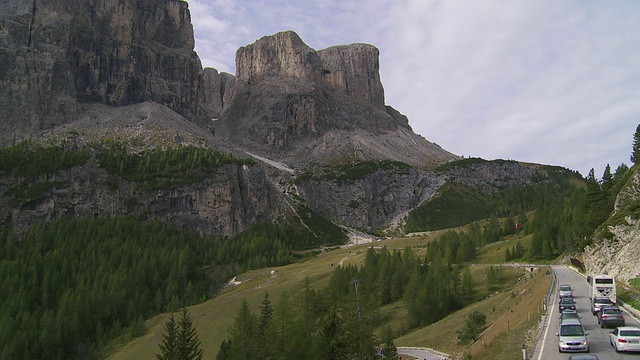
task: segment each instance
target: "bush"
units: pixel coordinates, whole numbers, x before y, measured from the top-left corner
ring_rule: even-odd
[[[484,329],[486,325],[486,315],[478,310],[474,310],[466,317],[464,327],[457,331],[459,344],[467,344],[471,340],[475,342]]]

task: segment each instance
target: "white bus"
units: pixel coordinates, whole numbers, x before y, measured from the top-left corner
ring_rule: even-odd
[[[604,274],[597,274],[590,277],[590,282],[592,287],[592,291],[591,298],[602,297],[608,297],[614,304],[617,303],[617,292],[615,279],[613,276]]]

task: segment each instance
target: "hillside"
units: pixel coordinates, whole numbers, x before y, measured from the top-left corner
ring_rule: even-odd
[[[640,216],[638,210],[640,202],[640,176],[636,166],[629,173],[623,186],[616,197],[612,214],[599,228],[594,235],[593,244],[587,247],[582,254],[587,273],[601,273],[605,271],[626,283],[634,279],[640,278],[640,267],[637,260],[640,256],[639,244]]]
[[[501,275],[503,284],[494,296],[489,296],[485,299],[430,325],[416,329],[407,329],[408,321],[405,301],[394,302],[379,309],[379,319],[375,327],[375,333],[380,339],[384,337],[385,327],[393,330],[396,346],[427,347],[450,354],[470,352],[484,358],[504,347],[503,343],[517,342],[516,352],[523,341],[527,341],[529,347],[533,345],[533,337],[527,333],[534,330],[542,312],[538,305],[548,292],[551,280],[543,271],[537,271],[533,274],[522,268],[505,268]],[[291,299],[299,298],[308,286],[317,291],[329,285],[331,276],[336,267],[363,266],[370,244],[328,251],[302,263],[247,272],[234,278],[219,296],[206,302],[189,308],[206,357],[215,357],[223,340],[227,339],[242,300],[246,300],[253,311],[258,313],[266,292],[274,305],[285,291]],[[164,333],[163,326],[169,314],[165,314],[146,321],[147,334],[129,343],[115,347],[108,359],[153,359],[158,352],[158,346]],[[488,328],[482,336],[483,342],[490,344],[489,348],[482,347],[479,342],[473,346],[456,345],[456,331],[460,329],[464,317],[472,309],[479,309],[488,315]],[[374,243],[379,252],[383,245],[390,250],[396,249],[401,251],[409,247],[422,256],[426,254],[426,245],[437,240],[444,231],[424,237],[398,238]],[[480,298],[484,298],[491,290],[487,289],[486,277],[488,265],[471,266],[474,286]],[[500,256],[504,256],[504,249],[524,239],[516,237],[497,246]],[[496,246],[489,246],[479,252],[490,257],[495,257]],[[521,308],[524,304],[534,304],[530,310],[511,313],[510,309]],[[442,342],[442,333],[449,334],[450,341]],[[357,308],[354,297],[350,305],[355,313]],[[505,324],[508,320],[511,324],[508,332]],[[368,286],[363,282],[362,288]]]

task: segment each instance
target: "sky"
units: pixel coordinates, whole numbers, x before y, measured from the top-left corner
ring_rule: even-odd
[[[607,164],[612,172],[623,163],[629,167],[634,135],[640,119],[640,1],[630,0],[604,1],[574,0],[281,0],[188,0],[196,40],[195,48],[204,66],[235,75],[235,53],[238,48],[253,43],[261,37],[289,30],[295,31],[307,45],[317,51],[335,45],[367,43],[380,49],[380,74],[385,93],[385,102],[407,116],[414,131],[448,151],[461,156],[511,160],[560,166],[577,171],[585,177],[592,168],[597,179],[601,179]]]

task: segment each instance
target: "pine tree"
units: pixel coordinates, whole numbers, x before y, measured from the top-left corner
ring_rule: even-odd
[[[489,289],[489,290],[493,291],[497,286],[498,282],[498,276],[496,270],[493,266],[490,266],[488,271],[487,274],[487,285]]]
[[[256,347],[256,331],[257,333],[256,318],[250,309],[247,300],[243,299],[236,315],[234,319],[234,323],[231,328],[230,341],[231,339],[231,358],[238,359],[249,359],[255,357]]]
[[[201,360],[203,357],[203,352],[200,348],[200,343],[195,328],[193,328],[192,320],[186,308],[181,312],[180,322],[176,322],[173,313],[165,325],[165,332],[163,340],[159,346],[163,354],[156,354],[157,360]]]
[[[630,157],[631,163],[636,164],[640,159],[640,124],[639,124],[636,129],[635,133],[633,137],[634,138],[633,142],[632,153]]]
[[[265,292],[263,299],[257,326],[257,347],[262,350],[260,354],[263,359],[269,358],[274,347],[273,342],[276,333],[273,330],[273,318],[274,310],[270,300],[268,292]]]
[[[611,169],[609,164],[607,164],[604,171],[602,179],[602,187],[604,191],[610,191],[613,186],[613,176],[611,172]]]
[[[388,326],[383,327],[383,334],[382,338],[383,342],[383,360],[397,360],[398,358],[397,349],[393,341],[393,330]]]
[[[203,352],[200,346],[200,342],[196,330],[193,326],[192,320],[186,308],[184,308],[181,314],[181,317],[179,323],[180,328],[177,335],[178,351],[178,359],[183,360],[201,360],[203,357]]]
[[[165,332],[164,337],[162,342],[159,346],[163,354],[157,354],[156,356],[158,360],[178,360],[178,339],[177,335],[179,330],[173,314],[171,316],[165,325]]]
[[[461,286],[462,298],[464,302],[469,302],[474,298],[475,292],[473,286],[473,278],[470,270],[467,265],[462,272],[462,279]]]

